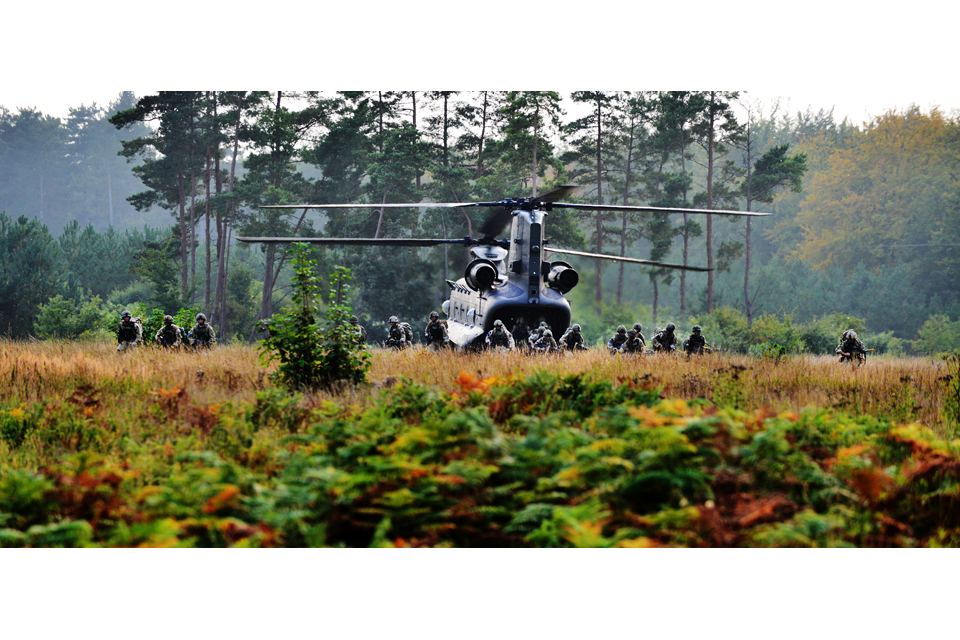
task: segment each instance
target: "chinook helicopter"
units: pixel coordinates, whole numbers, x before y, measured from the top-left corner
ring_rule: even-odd
[[[498,318],[510,327],[521,316],[531,328],[545,321],[557,337],[570,326],[572,308],[564,296],[579,283],[579,275],[568,262],[548,260],[551,255],[571,255],[658,267],[703,272],[709,269],[632,258],[570,250],[550,246],[544,232],[545,216],[552,210],[559,209],[765,216],[770,214],[755,212],[619,205],[600,205],[565,203],[558,200],[569,196],[577,187],[567,185],[538,196],[523,198],[510,198],[493,202],[390,204],[318,204],[265,206],[264,209],[411,208],[472,208],[483,207],[497,209],[480,228],[482,237],[476,239],[358,238],[238,237],[239,241],[251,243],[306,243],[343,246],[385,246],[426,247],[446,244],[468,246],[473,258],[466,266],[463,277],[456,281],[446,280],[451,295],[441,306],[447,317],[447,329],[451,343],[461,349],[482,347],[484,338]],[[511,224],[510,239],[496,239],[508,224]]]

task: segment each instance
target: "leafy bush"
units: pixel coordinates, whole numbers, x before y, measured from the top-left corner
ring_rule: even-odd
[[[261,341],[261,353],[266,361],[279,360],[280,364],[272,378],[288,387],[295,389],[328,389],[342,382],[358,384],[364,381],[370,364],[370,354],[359,344],[359,337],[349,323],[351,314],[350,307],[341,301],[347,299],[349,289],[347,282],[351,276],[348,268],[337,267],[331,278],[330,303],[327,308],[325,325],[320,327],[318,317],[320,313],[320,279],[315,272],[317,261],[308,258],[308,246],[298,242],[294,247],[293,307],[262,322],[262,326],[268,333],[268,337]]]
[[[960,350],[960,320],[952,321],[948,315],[934,314],[928,318],[918,332],[918,339],[911,341],[911,346],[916,352],[927,355],[932,355],[940,353],[948,353]]]
[[[99,335],[104,336],[113,334],[119,319],[120,309],[109,303],[105,303],[97,296],[79,304],[71,299],[56,295],[45,304],[40,305],[39,313],[34,323],[34,328],[38,337],[46,339],[55,337],[67,339]]]
[[[688,321],[690,328],[696,325],[701,326],[703,335],[710,346],[714,346],[737,352],[746,352],[749,346],[748,327],[746,318],[740,311],[731,307],[717,307],[712,313],[699,315],[690,317]]]
[[[749,329],[747,333],[750,344],[770,343],[784,348],[786,353],[800,353],[806,350],[807,346],[803,338],[803,327],[794,323],[791,315],[780,317],[773,314],[764,314],[755,319],[753,324]]]

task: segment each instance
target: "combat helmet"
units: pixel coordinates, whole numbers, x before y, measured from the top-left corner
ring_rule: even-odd
[[[174,321],[174,318],[170,315],[165,315],[163,319],[164,326],[165,325],[172,325]]]
[[[133,316],[132,315],[128,310],[124,310],[121,315],[121,318],[130,318]]]
[[[545,329],[543,335],[543,337],[548,337],[552,338],[553,336],[552,331],[549,329]]]
[[[358,318],[356,315],[352,315],[350,319],[351,324],[355,324],[354,325],[358,324],[359,319]]]
[[[577,332],[581,331],[581,326],[578,324],[574,324],[571,328],[572,331],[577,331]]]
[[[626,327],[623,325],[619,325],[616,330],[617,333],[620,334],[626,333],[627,331]]]
[[[498,319],[494,321],[493,326],[496,328],[505,326],[504,325],[504,323],[499,319]]]
[[[387,321],[391,324],[395,323],[399,323],[399,320],[397,316],[390,316],[389,320]]]
[[[439,318],[439,316],[438,312],[434,311],[433,311],[429,314],[429,318],[431,319],[435,318]]]
[[[699,325],[695,325],[692,330],[692,332],[697,333],[702,331],[701,327]]]
[[[206,321],[206,316],[202,313],[198,313],[195,318],[195,319],[198,323],[201,320]]]
[[[628,331],[627,334],[630,338],[635,338],[637,335],[637,331],[633,329],[632,329]]]
[[[667,332],[673,332],[675,329],[675,325],[672,323],[668,323],[665,328],[666,333]]]
[[[641,323],[638,322],[633,325],[633,329],[639,333],[641,330],[642,332],[642,327]]]

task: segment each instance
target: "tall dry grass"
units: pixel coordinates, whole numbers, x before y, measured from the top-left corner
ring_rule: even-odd
[[[796,356],[777,361],[722,354],[691,358],[670,356],[618,357],[599,351],[551,355],[527,355],[519,353],[476,353],[434,352],[418,347],[401,352],[373,348],[369,387],[319,394],[309,400],[339,399],[362,405],[376,402],[378,389],[405,378],[447,391],[455,390],[457,377],[463,371],[482,378],[525,376],[541,371],[562,376],[582,374],[593,380],[616,382],[633,378],[662,389],[666,397],[703,400],[746,410],[768,407],[779,412],[813,406],[884,417],[901,422],[918,421],[950,437],[957,426],[945,423],[943,404],[949,374],[943,362],[917,358],[895,359],[873,358],[862,369],[838,364],[834,358],[825,356]],[[120,355],[112,343],[33,342],[0,342],[0,402],[7,404],[65,397],[78,388],[96,389],[103,401],[122,407],[155,400],[150,394],[161,389],[185,388],[194,402],[254,401],[255,392],[275,386],[268,378],[274,367],[262,365],[256,347],[224,346],[202,354],[169,352],[151,348]]]

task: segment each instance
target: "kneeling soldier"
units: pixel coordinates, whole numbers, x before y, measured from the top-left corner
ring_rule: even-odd
[[[488,348],[492,349],[503,348],[509,351],[513,351],[515,344],[514,336],[506,329],[502,320],[498,319],[494,321],[492,330],[487,333],[485,341]]]
[[[166,315],[163,320],[163,327],[157,331],[155,338],[158,344],[165,348],[181,348],[185,336],[182,328],[174,324],[174,320],[172,316]]]

